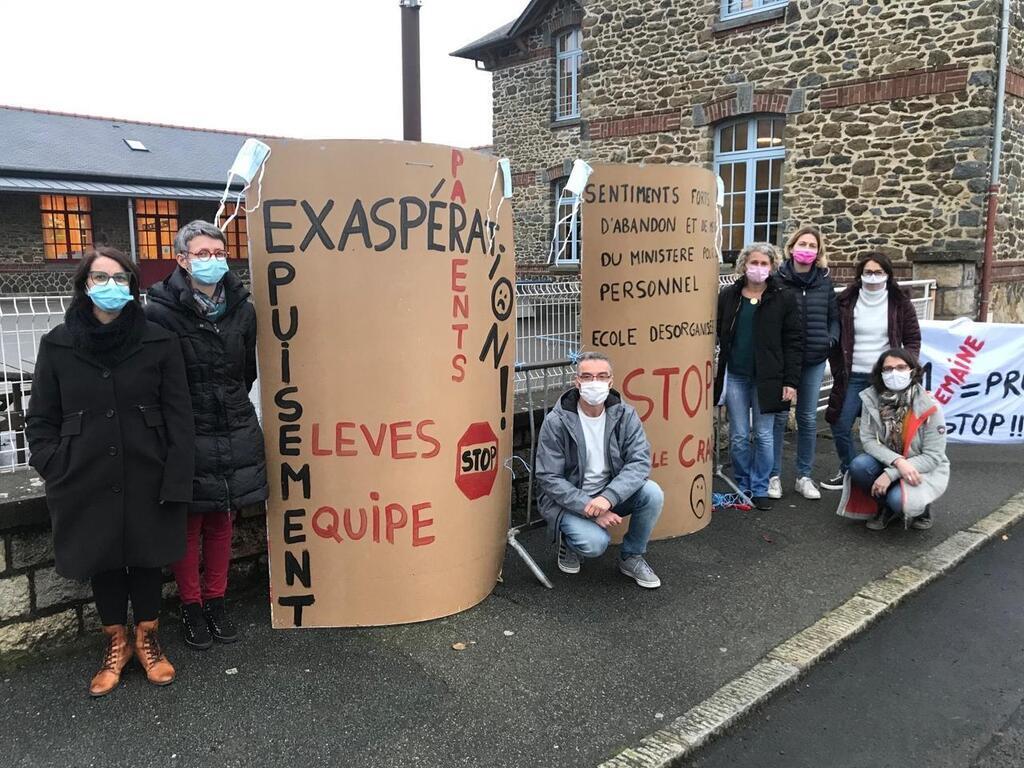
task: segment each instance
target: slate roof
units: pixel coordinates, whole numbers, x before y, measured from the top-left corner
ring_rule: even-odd
[[[0,106],[0,176],[37,176],[82,179],[99,178],[168,184],[224,186],[227,171],[246,136],[242,134]],[[124,139],[140,140],[149,151],[132,151]]]
[[[480,54],[488,49],[509,43],[523,32],[528,30],[548,9],[553,0],[531,0],[526,8],[516,19],[489,33],[483,37],[451,53],[450,56],[471,59],[478,59]]]

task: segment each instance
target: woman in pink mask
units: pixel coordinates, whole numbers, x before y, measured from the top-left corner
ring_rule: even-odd
[[[730,453],[735,481],[760,510],[769,510],[773,507],[767,491],[773,456],[773,436],[774,414],[788,412],[800,380],[802,335],[799,311],[793,295],[781,289],[772,273],[780,261],[776,248],[768,243],[755,243],[744,247],[736,262],[737,281],[720,292],[718,301],[717,328],[720,350],[715,385],[715,402],[720,402],[724,389],[730,425]]]
[[[824,371],[829,352],[839,339],[840,325],[834,284],[829,274],[825,242],[820,231],[814,226],[804,226],[797,229],[786,242],[784,260],[777,273],[780,286],[794,297],[800,313],[803,335],[803,345],[800,379],[797,387],[796,410],[797,440],[795,491],[808,499],[821,499],[821,494],[811,477],[816,448],[817,408]],[[782,412],[774,416],[774,461],[767,494],[774,499],[782,498],[781,467],[784,434],[789,414]]]

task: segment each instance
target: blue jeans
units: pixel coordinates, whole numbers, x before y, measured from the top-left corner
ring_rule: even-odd
[[[797,392],[796,416],[797,432],[796,478],[811,476],[815,454],[816,444],[817,410],[825,366],[824,360],[818,365],[803,366]],[[771,476],[780,476],[785,428],[788,420],[788,411],[774,414],[774,460]]]
[[[767,496],[768,484],[774,455],[773,446],[774,414],[761,414],[759,408],[756,381],[749,377],[735,375],[729,371],[726,382],[726,401],[730,431],[730,451],[735,482],[741,490],[750,491],[753,496],[762,497]],[[753,432],[753,450],[750,444]]]
[[[849,464],[850,482],[870,495],[872,486],[877,478],[884,472],[885,468],[877,459],[865,453],[857,456]],[[900,480],[896,479],[889,487],[884,498],[885,506],[894,513],[902,515],[903,511],[903,500]]]
[[[843,404],[837,420],[831,427],[836,449],[840,460],[840,472],[846,472],[849,468],[854,457],[854,451],[852,431],[853,423],[860,414],[861,410],[860,393],[870,386],[870,373],[851,373],[849,379]]]
[[[617,515],[630,517],[629,527],[621,546],[620,555],[622,559],[635,555],[644,555],[652,531],[660,516],[664,502],[663,490],[653,480],[647,480],[636,493],[612,509]],[[601,556],[606,550],[610,540],[610,533],[592,520],[566,511],[559,519],[559,527],[566,543],[582,557],[593,558]]]

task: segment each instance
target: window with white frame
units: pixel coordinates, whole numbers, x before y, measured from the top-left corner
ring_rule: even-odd
[[[556,225],[555,234],[555,265],[576,265],[580,264],[581,239],[581,219],[578,209],[574,221],[572,215],[573,207],[578,198],[573,193],[564,190],[566,178],[554,183],[554,212]]]
[[[725,197],[722,213],[723,258],[732,262],[747,242],[767,242],[775,244],[779,243],[782,184],[782,168],[785,152],[783,142],[785,118],[770,115],[765,116],[753,116],[724,124],[717,129],[715,137],[715,170],[724,183]]]
[[[581,47],[581,31],[579,26],[562,31],[557,37],[556,54],[556,97],[555,120],[576,118],[580,116],[579,93],[579,73],[582,54]]]
[[[738,17],[753,14],[774,7],[785,6],[789,0],[721,0],[721,18],[724,19]]]

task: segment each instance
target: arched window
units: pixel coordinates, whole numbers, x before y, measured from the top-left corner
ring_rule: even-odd
[[[782,166],[784,159],[783,133],[786,120],[781,116],[764,115],[747,117],[721,125],[715,134],[715,171],[722,178],[725,189],[725,202],[723,208],[723,255],[726,260],[733,261],[745,244],[753,241],[778,243],[779,238],[782,185]]]

